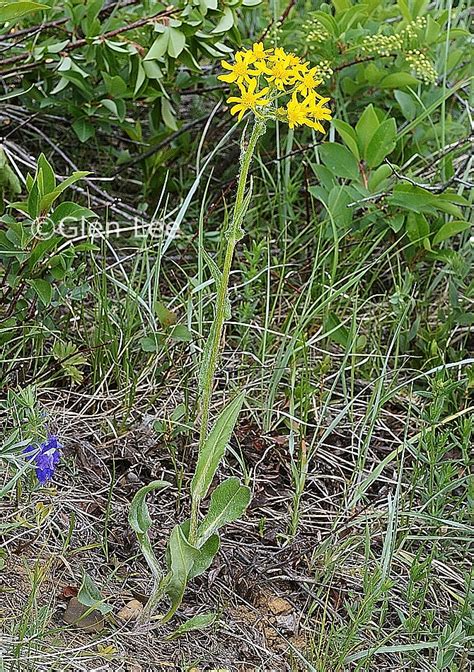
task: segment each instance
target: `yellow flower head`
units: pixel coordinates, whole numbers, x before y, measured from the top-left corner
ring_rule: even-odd
[[[253,63],[256,61],[262,61],[269,55],[273,52],[273,48],[265,49],[263,43],[261,42],[259,43],[255,43],[252,47],[252,49],[247,52],[248,56],[249,62]]]
[[[252,76],[258,75],[257,71],[251,69],[251,63],[248,54],[250,52],[237,52],[235,58],[235,64],[230,64],[222,60],[221,63],[222,67],[230,71],[228,74],[223,74],[218,76],[218,79],[230,83],[235,83],[240,84],[244,82],[250,83]]]
[[[296,80],[298,84],[297,86],[297,90],[306,96],[318,86],[321,84],[321,80],[317,78],[317,68],[308,69],[307,65],[305,64],[297,75]]]
[[[266,87],[257,92],[255,92],[258,80],[254,79],[249,83],[248,89],[245,89],[244,85],[240,84],[239,86],[241,95],[240,97],[231,97],[227,99],[227,103],[235,103],[230,111],[232,115],[238,114],[239,122],[247,109],[256,112],[256,108],[268,105],[270,101],[264,98],[269,89]]]
[[[232,104],[231,114],[238,116],[239,122],[248,110],[261,119],[278,119],[287,123],[292,129],[304,125],[324,133],[324,128],[321,122],[331,120],[331,111],[326,105],[330,98],[323,98],[316,89],[321,84],[318,67],[311,68],[297,56],[279,47],[266,50],[262,42],[253,44],[251,49],[237,52],[233,63],[222,62],[222,66],[230,72],[218,76],[220,80],[239,86],[240,95],[230,97],[227,102]]]

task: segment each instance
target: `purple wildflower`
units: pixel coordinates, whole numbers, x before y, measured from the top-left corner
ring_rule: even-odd
[[[36,475],[40,484],[43,485],[52,479],[56,466],[60,459],[60,453],[62,446],[55,435],[49,435],[47,439],[38,447],[31,445],[24,449],[23,453],[30,456],[29,460],[33,460],[36,466]]]

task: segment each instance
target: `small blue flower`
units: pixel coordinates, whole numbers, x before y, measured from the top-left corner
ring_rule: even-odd
[[[38,447],[31,445],[24,449],[23,453],[28,456],[30,460],[34,461],[36,468],[36,475],[40,484],[43,485],[52,479],[56,466],[60,459],[61,451],[63,447],[55,435],[49,435],[47,439]]]

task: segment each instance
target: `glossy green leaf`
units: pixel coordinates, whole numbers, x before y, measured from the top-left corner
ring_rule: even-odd
[[[356,158],[348,148],[338,143],[323,143],[319,150],[322,162],[333,174],[339,177],[356,180],[360,177],[358,162]]]
[[[366,160],[369,168],[374,168],[380,165],[385,158],[393,151],[396,145],[397,129],[395,119],[391,118],[381,123],[373,135],[368,144],[366,151]]]
[[[206,495],[219,465],[224,455],[244,400],[244,395],[240,394],[224,408],[209,434],[198,458],[195,473],[191,482],[191,495],[199,499],[203,499]]]

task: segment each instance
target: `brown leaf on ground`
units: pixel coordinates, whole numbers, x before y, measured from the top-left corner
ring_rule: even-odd
[[[73,597],[77,597],[78,592],[78,588],[74,586],[69,585],[65,585],[62,589],[58,596],[58,599],[64,600],[69,599]]]
[[[104,626],[104,620],[99,611],[94,610],[89,613],[90,607],[81,604],[76,597],[72,597],[67,606],[63,619],[67,624],[76,626],[78,628],[86,632],[100,632]]]
[[[119,620],[125,621],[136,620],[142,611],[143,609],[143,604],[139,601],[135,599],[132,599],[118,612],[117,616]]]

